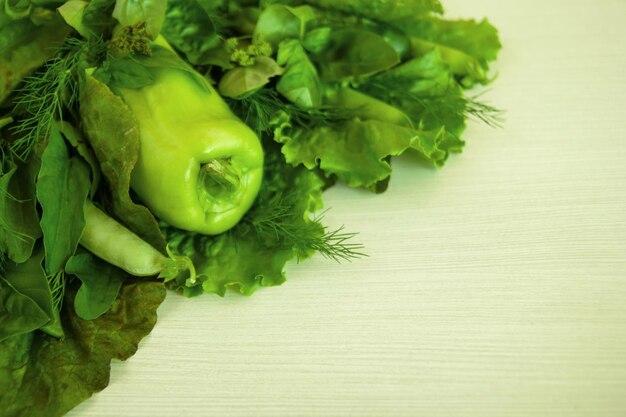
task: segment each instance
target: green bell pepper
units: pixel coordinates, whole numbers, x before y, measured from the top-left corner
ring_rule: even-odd
[[[179,68],[150,68],[155,80],[152,84],[137,89],[117,88],[116,92],[132,110],[138,123],[140,132],[140,152],[138,161],[132,173],[131,187],[150,210],[158,217],[173,226],[189,231],[212,235],[221,233],[236,225],[253,203],[260,188],[263,170],[263,149],[257,136],[250,128],[234,115],[225,102],[208,82],[192,71]]]

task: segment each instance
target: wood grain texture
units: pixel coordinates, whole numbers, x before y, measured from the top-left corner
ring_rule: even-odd
[[[190,300],[171,294],[161,308],[158,326],[128,363],[114,363],[110,387],[70,413],[70,417],[286,416],[465,417],[623,417],[626,412],[626,78],[626,2],[622,0],[511,0],[444,0],[450,17],[488,17],[500,30],[504,47],[498,64],[499,78],[487,96],[489,101],[508,111],[505,128],[497,130],[473,124],[467,132],[468,147],[439,172],[408,156],[396,160],[390,190],[382,197],[338,187],[328,192],[328,223],[359,231],[370,258],[338,266],[318,258],[290,268],[285,286],[261,290],[253,297],[204,297]]]

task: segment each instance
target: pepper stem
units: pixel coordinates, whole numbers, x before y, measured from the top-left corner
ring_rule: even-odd
[[[230,194],[236,191],[240,185],[240,176],[238,171],[232,164],[230,158],[224,159],[215,159],[210,161],[202,166],[202,171],[203,181],[211,194],[218,195]]]

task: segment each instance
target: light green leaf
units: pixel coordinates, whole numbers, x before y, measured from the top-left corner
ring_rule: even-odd
[[[219,93],[223,96],[236,98],[252,92],[268,84],[271,78],[283,74],[283,69],[272,59],[265,56],[260,56],[255,58],[255,64],[243,67],[237,67],[230,70],[222,77],[218,86]]]
[[[84,12],[89,3],[88,1],[82,0],[69,0],[62,5],[57,9],[60,14],[68,25],[75,29],[82,37],[87,38],[92,36],[91,30],[86,27],[83,21]]]
[[[293,39],[281,42],[278,49],[277,63],[285,67],[285,71],[279,80],[276,87],[277,91],[279,92],[290,101],[304,108],[319,107],[321,104],[322,98],[320,81],[316,69],[309,59],[302,45],[298,40]]]
[[[496,59],[501,46],[497,31],[486,19],[479,22],[472,20],[463,20],[449,21],[434,17],[404,19],[394,23],[398,27],[405,31],[410,36],[413,56],[420,56],[433,50],[437,50],[446,64],[455,75],[462,77],[463,84],[468,87],[476,83],[487,83],[491,80],[489,72],[489,63]]]
[[[406,115],[399,110],[385,103],[351,90],[344,90],[329,96],[328,101],[334,105],[342,105],[354,110],[355,117],[350,120],[329,124],[322,123],[304,126],[292,125],[288,122],[284,122],[275,129],[275,140],[283,144],[282,151],[287,161],[294,165],[302,164],[309,169],[319,168],[328,176],[336,175],[338,179],[353,187],[375,188],[376,184],[388,178],[391,172],[389,157],[399,155],[410,149],[417,150],[436,165],[442,165],[451,151],[460,149],[462,142],[443,130],[426,131],[414,128]]]
[[[148,30],[153,39],[157,37],[161,30],[165,17],[165,13],[167,4],[167,0],[116,0],[116,2],[112,15],[123,26],[131,26],[141,22],[145,22]]]
[[[319,8],[342,12],[351,15],[361,16],[376,20],[385,21],[389,21],[408,16],[424,15],[430,13],[442,13],[443,10],[439,0],[404,0],[400,1],[380,0],[262,0],[261,4],[268,4],[279,3],[293,5],[304,3]]]

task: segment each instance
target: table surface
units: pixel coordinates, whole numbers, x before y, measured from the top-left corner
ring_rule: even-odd
[[[189,300],[171,293],[159,311],[159,323],[130,361],[113,363],[110,387],[67,414],[71,417],[287,416],[380,417],[425,416],[622,417],[626,414],[626,72],[626,0],[443,0],[449,17],[487,17],[499,28],[504,47],[497,66],[499,77],[485,98],[507,111],[505,127],[499,130],[472,124],[465,135],[468,144],[463,154],[453,157],[443,170],[434,170],[409,157],[398,158],[388,193],[379,196],[338,186],[327,193],[327,223],[358,231],[370,257],[341,266],[319,258],[288,267],[288,281],[282,287],[259,290],[251,299],[233,294],[223,299],[207,296]]]

